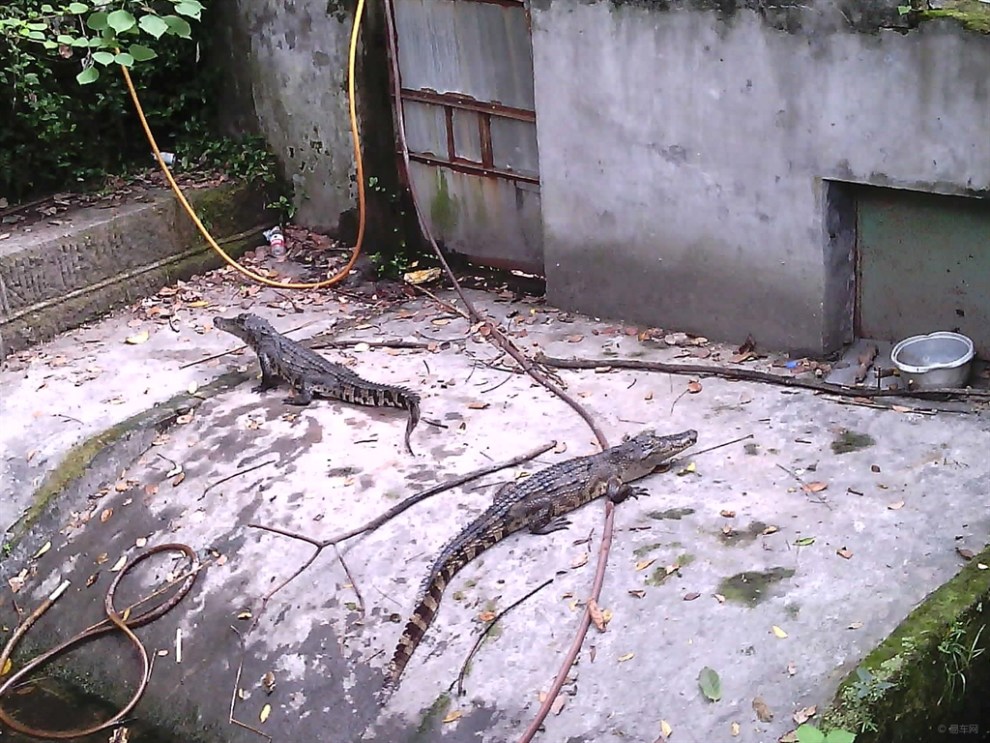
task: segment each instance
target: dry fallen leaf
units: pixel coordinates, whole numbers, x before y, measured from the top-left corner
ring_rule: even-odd
[[[481,410],[485,409],[489,407],[489,403],[485,402],[470,402],[467,407],[470,409]]]
[[[808,483],[803,486],[806,491],[810,493],[815,493],[823,491],[828,488],[828,484],[824,482],[817,481],[815,482]]]
[[[967,548],[956,547],[956,551],[964,560],[969,561],[975,557],[975,553],[971,550]]]
[[[778,743],[800,743],[795,730],[793,730],[786,733],[778,739]]]
[[[702,387],[701,383],[696,380],[691,380],[687,386],[687,391],[692,394],[696,394],[702,391],[703,387]]]
[[[700,597],[701,594],[698,592],[691,592],[684,595],[683,598],[684,601],[691,601],[695,600]]]
[[[788,637],[787,633],[783,629],[778,626],[774,625],[772,629],[773,634],[778,638],[783,639]]]
[[[483,622],[490,622],[495,619],[496,614],[490,610],[486,610],[478,613],[478,619]]]
[[[735,511],[726,509],[722,509],[720,512],[720,515],[725,518],[732,518],[736,515]]]
[[[114,565],[110,569],[111,572],[118,572],[123,569],[126,564],[127,560],[125,555],[122,555]]]
[[[775,533],[779,531],[779,527],[773,525],[769,525],[760,533],[764,536],[770,535]]]
[[[661,720],[661,732],[662,740],[668,740],[672,734],[672,728],[670,724],[665,720]]]
[[[645,595],[645,591],[641,589],[630,589],[627,593],[635,598],[643,598]]]
[[[242,620],[246,620],[252,618],[252,613],[249,611],[240,611],[236,616],[237,619]]]
[[[854,555],[851,551],[844,547],[838,550],[837,549],[837,554],[845,559],[850,559]]]
[[[901,500],[888,504],[887,507],[890,510],[899,510],[905,505],[905,501]]]
[[[259,718],[260,722],[263,723],[269,718],[272,709],[271,705],[266,703],[263,707],[260,713]]]
[[[460,710],[451,710],[443,719],[443,723],[450,723],[454,722],[463,716],[463,712]]]
[[[647,401],[649,401],[653,399],[653,393],[654,392],[650,391],[645,394],[643,399]]]
[[[33,559],[37,559],[44,555],[52,547],[50,539],[34,554]]]
[[[261,678],[261,683],[266,693],[270,695],[274,691],[276,684],[276,677],[272,671],[267,671]]]
[[[181,472],[173,478],[171,482],[172,486],[175,487],[182,483],[185,478],[185,472]]]
[[[583,339],[583,335],[571,335],[567,336],[565,340],[569,343],[578,343]]]
[[[7,658],[4,663],[2,668],[0,668],[0,676],[4,676],[8,674],[12,667],[12,662],[10,658]]]
[[[814,705],[806,707],[800,709],[793,714],[793,720],[799,725],[804,723],[816,714],[817,710],[817,706]]]
[[[573,560],[571,564],[571,568],[574,569],[579,568],[583,566],[588,562],[589,556],[589,552],[583,552]]]
[[[594,597],[588,600],[588,608],[591,621],[600,632],[606,632],[606,623],[602,611]]]
[[[849,626],[848,624],[848,629],[855,630],[860,628],[863,626],[863,622],[859,621],[855,621],[857,622],[852,622]]]
[[[756,696],[752,702],[752,706],[758,718],[761,722],[769,722],[773,720],[774,715],[762,697]]]
[[[635,571],[641,571],[646,569],[652,565],[656,561],[656,557],[651,559],[638,561],[635,566]]]
[[[737,737],[740,733],[740,725],[736,722],[732,722],[730,728],[730,732],[733,737]]]
[[[789,676],[793,676],[796,674],[797,670],[796,664],[792,661],[787,664],[786,670]]]
[[[630,652],[620,656],[617,658],[618,662],[624,662],[630,660],[635,656],[634,652]]]
[[[720,594],[716,593],[713,596],[719,604],[725,603],[726,599],[725,595]]]
[[[113,508],[107,508],[102,511],[100,515],[100,523],[106,523],[110,519],[113,513]]]

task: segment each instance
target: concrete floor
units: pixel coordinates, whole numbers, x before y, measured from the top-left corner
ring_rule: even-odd
[[[172,726],[180,740],[257,741],[256,734],[227,722],[240,650],[231,624],[246,631],[262,597],[310,556],[309,545],[246,527],[253,521],[323,537],[362,523],[431,484],[556,439],[558,448],[532,463],[430,499],[342,549],[367,608],[361,617],[349,579],[329,553],[273,598],[257,627],[245,635],[244,667],[235,717],[283,741],[513,741],[531,720],[569,644],[594,570],[603,517],[600,502],[576,512],[571,529],[547,536],[515,535],[471,563],[451,582],[435,623],[385,710],[371,699],[430,563],[441,546],[488,504],[496,483],[593,449],[593,437],[577,416],[527,377],[500,370],[496,350],[425,298],[383,312],[354,299],[288,307],[283,297],[264,289],[251,297],[230,282],[218,281],[176,313],[170,328],[129,309],[10,360],[1,374],[0,525],[12,524],[28,506],[34,489],[74,444],[164,399],[200,387],[233,367],[258,368],[250,351],[180,370],[181,365],[237,345],[235,339],[209,328],[211,317],[252,308],[283,329],[316,321],[294,336],[304,338],[348,320],[359,325],[342,338],[461,339],[436,349],[325,351],[371,379],[410,386],[423,394],[423,414],[445,427],[421,423],[413,436],[414,458],[402,450],[403,414],[319,401],[302,410],[283,404],[283,390],[256,395],[247,383],[209,399],[132,463],[104,465],[98,473],[108,486],[59,503],[1,566],[5,581],[30,566],[18,605],[30,608],[64,578],[73,586],[32,634],[45,643],[98,619],[111,565],[144,543],[187,542],[212,562],[179,608],[139,632],[149,648],[164,650],[136,715]],[[614,615],[605,633],[592,629],[540,741],[655,741],[665,720],[680,743],[775,741],[794,726],[794,711],[828,702],[839,680],[929,592],[955,574],[962,562],[956,548],[981,549],[990,534],[990,416],[984,411],[927,415],[838,404],[810,392],[707,378],[693,394],[687,377],[614,371],[560,372],[569,389],[590,410],[613,441],[652,425],[663,431],[699,430],[698,450],[750,434],[752,439],[696,456],[688,451],[670,471],[643,481],[651,496],[621,504],[601,605]],[[525,352],[672,360],[689,351],[625,333],[627,329],[494,292],[471,292],[478,306],[509,327]],[[128,645],[105,639],[75,655],[75,668],[113,696],[138,668]],[[510,604],[550,577],[555,581],[508,614],[471,663],[463,697],[442,701],[483,624],[478,615]],[[722,700],[707,702],[696,679],[706,665],[721,676]],[[772,721],[759,721],[752,703],[759,696],[773,713]],[[161,579],[171,566],[161,559],[145,580]],[[734,349],[712,345],[712,358],[727,362]],[[270,670],[278,683],[268,696],[259,679]],[[183,637],[182,663],[174,662],[176,629]],[[4,600],[0,620],[16,621]],[[147,329],[147,342],[125,343]],[[31,558],[49,539],[51,550]],[[136,578],[125,593],[141,592]]]

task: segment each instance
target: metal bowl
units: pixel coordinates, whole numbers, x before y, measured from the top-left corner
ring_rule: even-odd
[[[971,362],[974,356],[974,345],[971,339],[961,334],[943,331],[907,338],[896,344],[891,353],[892,361],[899,370],[901,378],[910,389],[960,388],[964,386],[970,374]]]

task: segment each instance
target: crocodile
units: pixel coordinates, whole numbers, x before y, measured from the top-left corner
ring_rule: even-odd
[[[387,670],[379,701],[384,703],[395,689],[409,660],[435,617],[445,588],[456,573],[481,553],[515,532],[526,529],[535,534],[547,534],[567,527],[570,522],[564,515],[601,496],[606,496],[615,503],[646,493],[643,489],[630,487],[629,483],[646,477],[666,461],[693,445],[697,439],[697,431],[691,430],[664,436],[647,430],[622,443],[597,454],[575,458],[550,466],[525,479],[503,485],[496,493],[492,505],[467,526],[440,551],[421,587],[416,607],[399,640]]]
[[[309,348],[278,333],[268,321],[252,313],[243,313],[231,318],[216,316],[213,321],[215,327],[238,337],[253,349],[259,358],[262,374],[261,383],[252,389],[258,393],[276,387],[281,379],[285,381],[294,389],[294,394],[284,399],[289,404],[306,406],[317,396],[372,407],[392,407],[408,410],[409,416],[405,432],[405,446],[411,454],[410,437],[420,418],[420,398],[418,394],[404,387],[374,383],[364,379],[343,365],[328,360]]]

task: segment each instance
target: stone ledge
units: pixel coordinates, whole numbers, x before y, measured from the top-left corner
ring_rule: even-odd
[[[91,206],[73,213],[71,225],[48,226],[17,237],[0,246],[0,359],[91,320],[120,305],[155,292],[158,287],[219,266],[222,260],[206,245],[170,191],[157,191],[148,203],[131,203],[109,210]],[[188,192],[187,196],[200,217],[228,253],[238,257],[258,238],[264,221],[264,192],[251,184],[238,183]]]

